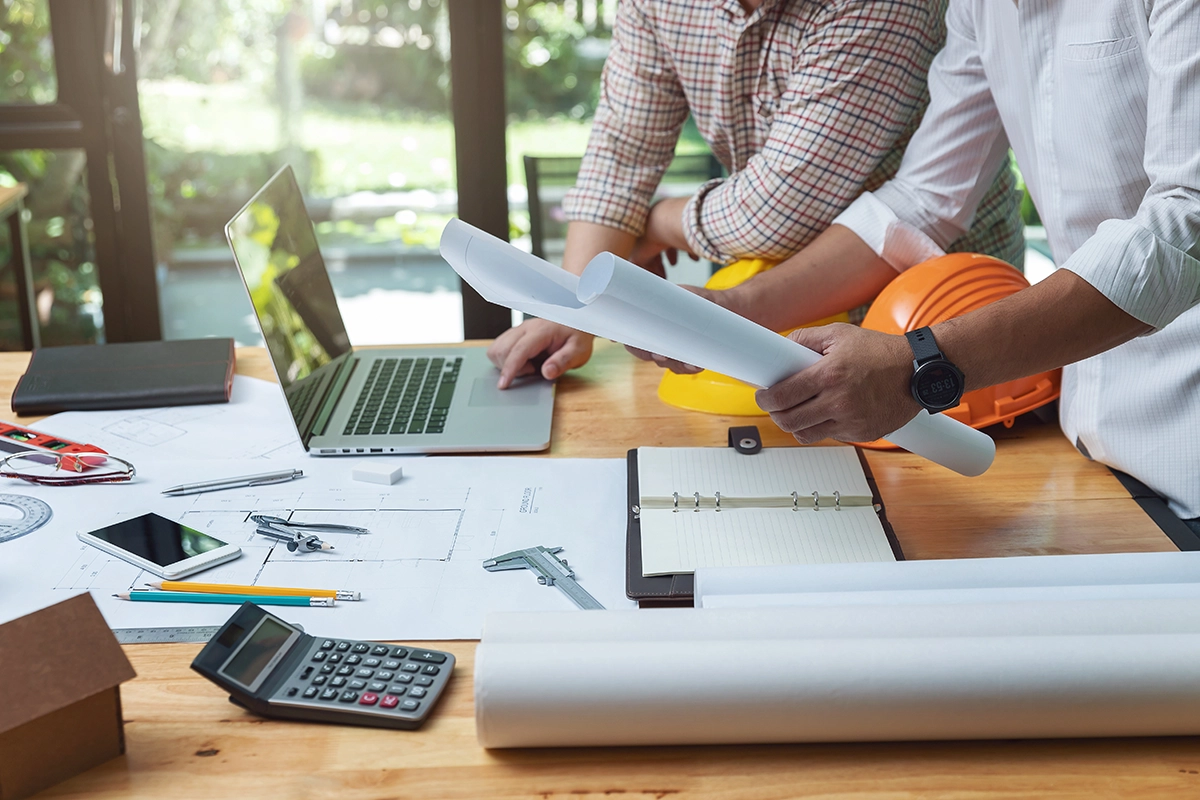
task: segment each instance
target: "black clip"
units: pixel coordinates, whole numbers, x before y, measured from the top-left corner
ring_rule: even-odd
[[[740,453],[750,455],[758,453],[762,448],[762,443],[759,431],[756,426],[741,426],[739,427],[729,427],[728,432],[728,444]]]

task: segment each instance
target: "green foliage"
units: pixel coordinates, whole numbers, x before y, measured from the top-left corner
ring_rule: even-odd
[[[49,9],[46,0],[0,0],[0,62],[4,65],[0,73],[0,103],[53,103],[57,95],[52,46],[49,35]]]
[[[506,20],[508,31],[506,38],[506,100],[509,113],[522,116],[565,114],[577,119],[593,114],[598,97],[599,79],[606,47],[591,37],[583,24],[567,15],[561,3],[538,0],[510,0]],[[585,55],[590,49],[595,54],[590,57]],[[591,48],[583,46],[585,42],[591,43]]]

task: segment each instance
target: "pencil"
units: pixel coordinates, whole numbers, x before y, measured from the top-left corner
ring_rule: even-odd
[[[183,592],[193,592],[215,594],[267,595],[280,596],[328,597],[346,601],[356,601],[361,599],[360,592],[348,590],[316,589],[262,586],[175,581],[157,581],[146,584],[151,588],[164,591]]]
[[[179,592],[165,592],[146,589],[136,589],[128,592],[115,593],[113,596],[121,599],[142,602],[169,602],[223,604],[240,604],[248,601],[263,605],[329,607],[335,606],[336,600],[328,597],[279,596],[191,593]]]

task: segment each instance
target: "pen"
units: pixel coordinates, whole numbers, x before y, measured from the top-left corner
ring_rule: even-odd
[[[161,494],[175,496],[228,489],[272,484],[292,480],[303,476],[303,471],[298,469],[288,469],[273,472],[244,476],[233,477],[189,484],[184,484],[166,489]]]
[[[336,602],[334,598],[326,597],[278,596],[194,593],[167,591],[157,591],[149,589],[135,589],[128,592],[115,593],[113,596],[120,599],[143,602],[170,602],[224,604],[240,604],[247,601],[262,605],[333,607]]]
[[[227,594],[317,597],[327,597],[339,600],[361,600],[359,591],[343,590],[296,588],[221,584],[175,581],[157,581],[146,584],[151,588],[162,591]]]

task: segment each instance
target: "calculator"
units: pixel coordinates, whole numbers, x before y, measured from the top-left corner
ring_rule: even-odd
[[[419,728],[433,710],[453,672],[456,656],[445,652],[356,640],[314,637],[250,602],[246,602],[219,630],[192,662],[192,668],[230,693],[230,701],[261,716],[404,729]]]

